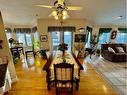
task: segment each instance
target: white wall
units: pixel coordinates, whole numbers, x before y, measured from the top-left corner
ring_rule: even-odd
[[[16,74],[14,65],[13,61],[10,50],[8,44],[6,36],[3,22],[2,17],[0,12],[0,40],[3,40],[2,46],[4,47],[1,49],[0,50],[0,55],[1,57],[6,56],[7,56],[9,61],[8,66],[9,71],[11,76],[12,82],[16,81],[17,79],[17,75]]]
[[[52,44],[51,40],[51,36],[49,32],[48,31],[48,26],[60,26],[61,25],[59,21],[52,19],[38,19],[37,26],[38,26],[39,38],[41,34],[42,35],[47,35],[48,37],[48,41],[46,42],[40,42],[40,47],[43,49],[50,49],[51,50],[52,49],[51,44]],[[88,24],[88,26],[92,26],[84,19],[70,19],[66,20],[63,24],[63,26],[72,26],[76,27],[76,28],[76,32],[73,33],[73,38],[75,33],[80,33],[79,32],[77,29],[80,28],[85,28]],[[73,40],[73,46],[75,44],[74,41],[74,37]]]

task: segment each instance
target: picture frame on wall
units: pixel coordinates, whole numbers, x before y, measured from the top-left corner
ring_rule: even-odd
[[[111,35],[111,39],[115,39],[117,34],[117,31],[112,31]]]
[[[75,42],[85,42],[86,36],[85,34],[75,34]]]
[[[43,42],[47,42],[48,40],[48,36],[46,35],[41,35],[40,37],[40,41]]]

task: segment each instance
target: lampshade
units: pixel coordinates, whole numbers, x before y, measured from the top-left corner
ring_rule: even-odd
[[[58,20],[64,20],[68,18],[69,18],[69,16],[66,10],[54,10],[52,13],[52,17],[53,15],[55,19]]]
[[[53,17],[56,19],[57,21],[59,19],[57,15]]]
[[[67,11],[63,10],[65,11],[62,11],[63,16],[69,15],[67,13]]]

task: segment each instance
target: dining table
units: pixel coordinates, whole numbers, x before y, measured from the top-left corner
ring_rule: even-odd
[[[48,59],[47,60],[47,61],[44,66],[43,69],[45,72],[46,70],[46,75],[47,89],[50,90],[51,88],[51,84],[55,83],[54,82],[54,64],[59,64],[63,62],[63,58],[62,51],[58,50],[56,51],[52,51],[52,52]],[[81,65],[79,61],[76,57],[73,52],[67,50],[64,55],[64,61],[68,64],[74,64],[74,76],[73,81],[75,84],[76,89],[78,90],[79,86],[80,78],[80,70],[83,70],[83,66]]]

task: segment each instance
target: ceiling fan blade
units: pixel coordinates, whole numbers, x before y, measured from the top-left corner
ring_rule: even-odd
[[[49,8],[53,8],[55,6],[51,6],[43,5],[35,5],[39,7]]]
[[[58,4],[59,4],[63,5],[64,1],[65,0],[58,0]]]
[[[67,10],[82,10],[84,8],[80,7],[77,7],[71,6],[67,6]]]
[[[50,17],[54,15],[51,13],[47,16]]]

